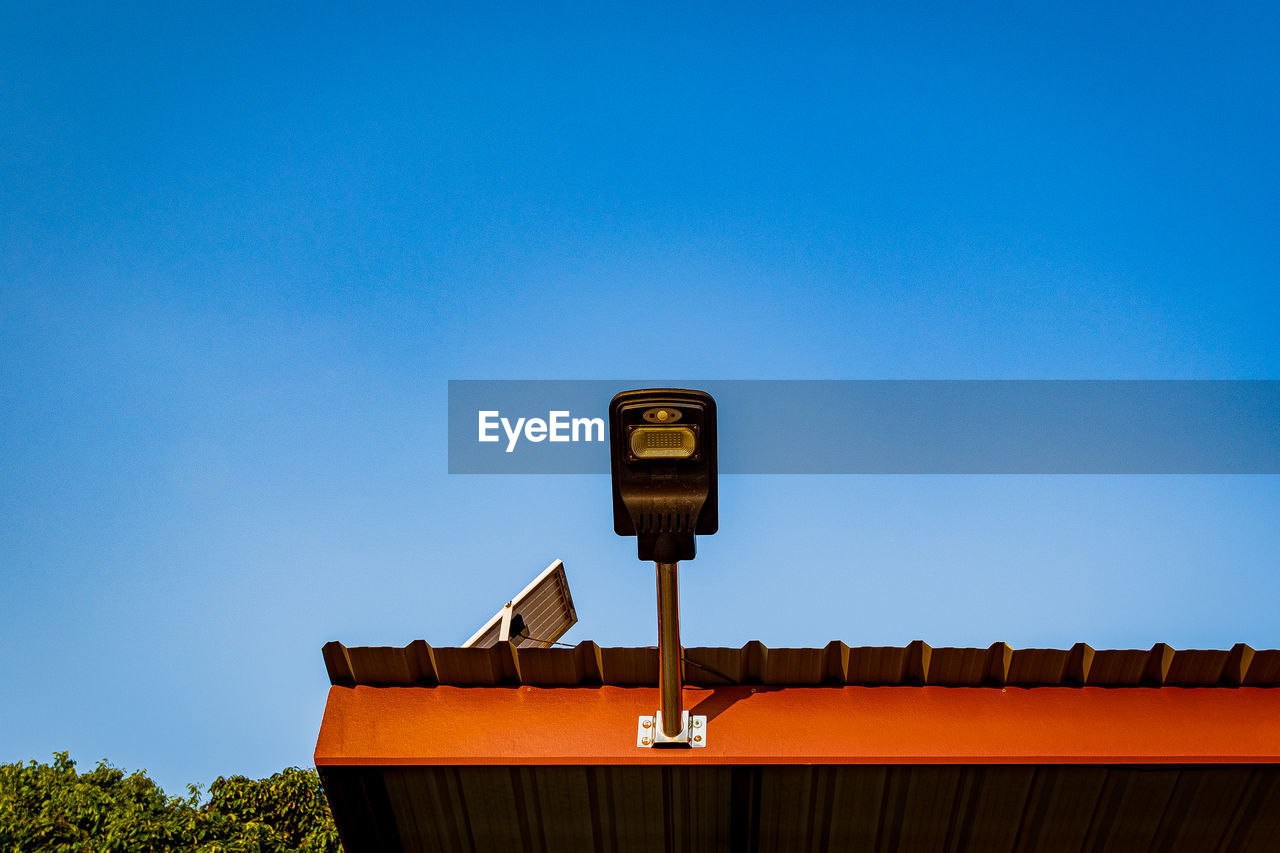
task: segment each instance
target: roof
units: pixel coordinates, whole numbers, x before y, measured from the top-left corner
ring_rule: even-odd
[[[934,648],[919,640],[902,647],[850,647],[836,640],[821,648],[769,648],[755,640],[739,648],[685,648],[684,683],[691,685],[759,684],[775,686],[864,685],[1010,686],[1199,687],[1280,686],[1280,650],[1255,650],[1242,643],[1225,650],[1176,650],[1161,642],[1148,650],[1096,650],[1081,642],[1067,649],[1016,649],[999,642],[987,648]],[[331,684],[342,686],[489,686],[517,684],[535,686],[654,686],[658,679],[658,655],[655,647],[625,648],[601,647],[587,640],[572,647],[537,648],[500,644],[487,648],[435,648],[420,640],[401,647],[348,647],[336,641],[324,645],[323,654]]]
[[[637,749],[636,721],[657,709],[658,656],[655,648],[606,648],[591,642],[550,648],[434,648],[418,640],[403,647],[323,647],[332,684],[314,756],[347,851],[495,850],[719,850],[784,851],[1272,850],[1280,831],[1280,689],[1280,652],[1238,644],[1226,650],[1096,650],[1082,643],[1067,649],[934,648],[920,641],[901,647],[768,648],[758,641],[732,648],[686,648],[684,707],[706,717],[704,749]]]

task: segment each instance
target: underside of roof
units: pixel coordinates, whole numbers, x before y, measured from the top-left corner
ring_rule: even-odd
[[[1280,650],[1255,650],[1242,643],[1225,650],[1177,650],[1160,643],[1147,650],[1096,650],[1081,642],[1067,649],[1015,649],[1001,642],[986,648],[933,648],[920,640],[903,647],[852,647],[836,640],[821,648],[769,648],[756,641],[739,648],[685,648],[684,682],[691,685],[759,684],[776,686],[851,685],[1190,687],[1280,686]],[[488,686],[518,684],[535,686],[656,685],[659,662],[656,648],[603,648],[588,640],[573,647],[528,648],[503,643],[489,648],[433,648],[422,640],[403,647],[347,647],[335,641],[324,645],[323,652],[331,684],[343,686]]]
[[[348,853],[443,851],[691,851],[740,851],[794,853],[830,851],[968,851],[987,853],[1022,851],[1137,851],[1274,853],[1280,833],[1280,769],[1275,767],[969,766],[846,766],[488,767],[319,768]]]

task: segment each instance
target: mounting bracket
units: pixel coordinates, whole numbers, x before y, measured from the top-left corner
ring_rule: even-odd
[[[705,748],[707,743],[706,717],[702,715],[692,716],[687,710],[682,712],[682,729],[675,737],[667,737],[662,731],[662,713],[659,709],[653,716],[641,715],[638,720],[637,737],[637,748]]]

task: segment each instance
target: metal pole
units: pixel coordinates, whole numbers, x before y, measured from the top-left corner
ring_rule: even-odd
[[[661,705],[663,734],[667,737],[677,737],[683,728],[682,690],[682,652],[679,633],[678,564],[657,562],[658,611],[658,646],[660,661],[659,686]]]

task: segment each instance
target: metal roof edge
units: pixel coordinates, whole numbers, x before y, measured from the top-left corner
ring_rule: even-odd
[[[755,640],[737,648],[699,647],[685,648],[685,683],[692,685],[758,684],[783,686],[917,685],[980,687],[1100,686],[1107,687],[1280,687],[1280,650],[1255,650],[1241,642],[1226,650],[1175,649],[1159,642],[1150,649],[1095,649],[1081,642],[1066,649],[1016,649],[1000,641],[986,648],[933,647],[919,640],[905,646],[851,647],[837,640],[821,648],[770,648]],[[602,647],[591,641],[551,648],[517,647],[509,642],[486,648],[432,647],[419,639],[403,647],[348,647],[339,642],[326,643],[322,651],[330,681],[335,686],[484,686],[517,685],[572,687],[600,686],[651,686],[657,683],[658,659],[655,647]]]

